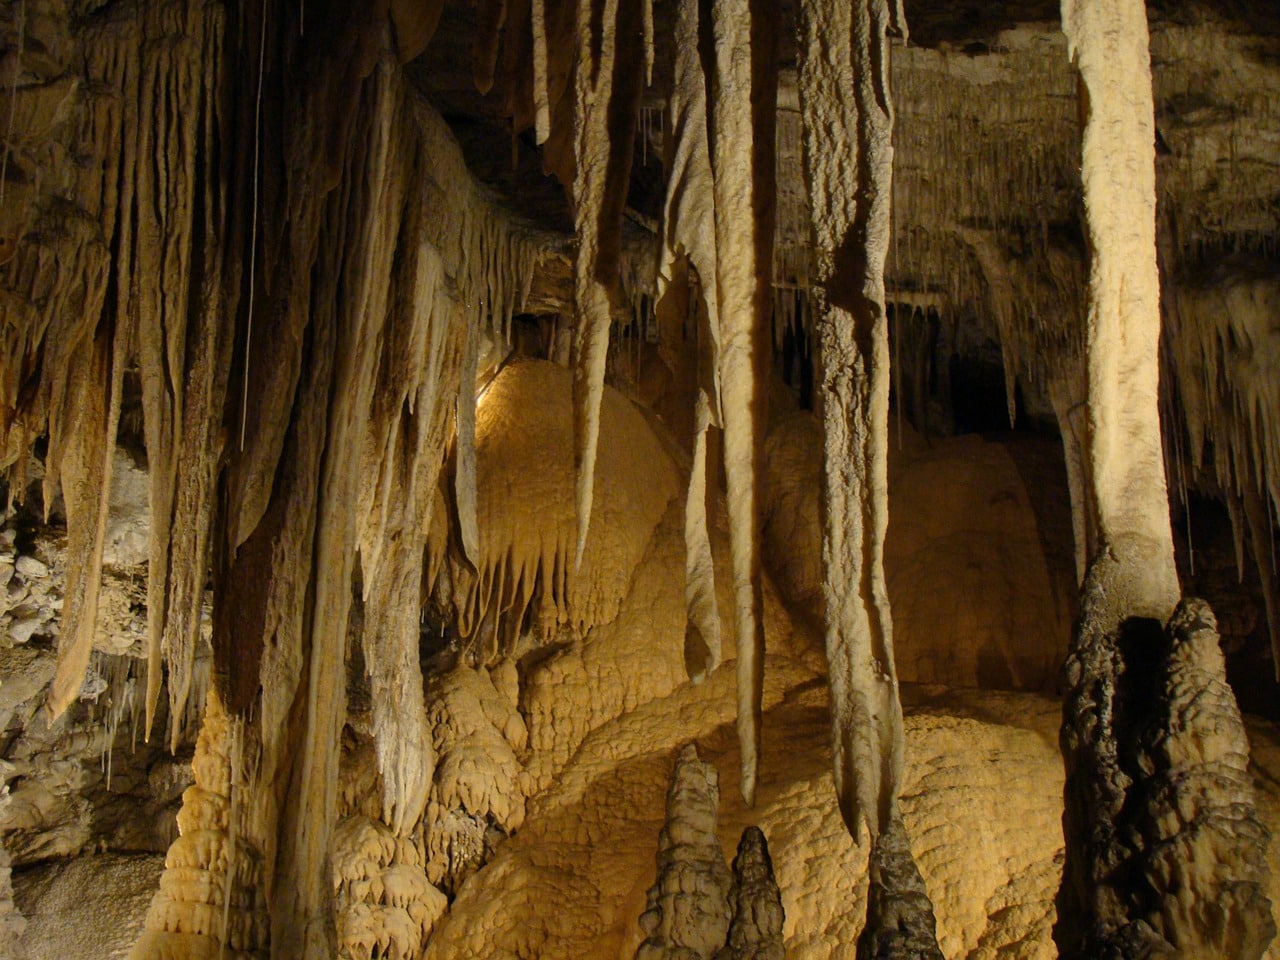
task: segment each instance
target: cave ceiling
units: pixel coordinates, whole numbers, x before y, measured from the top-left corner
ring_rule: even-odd
[[[965,231],[990,232],[1012,253],[1026,247],[1028,235],[1054,232],[1065,243],[1080,245],[1079,143],[1075,85],[1054,0],[1015,3],[908,3],[909,44],[895,46],[892,63],[897,119],[895,171],[895,259],[889,263],[889,288],[958,306],[967,298],[980,299],[981,270]],[[1148,3],[1156,104],[1162,228],[1180,265],[1198,266],[1211,254],[1271,250],[1280,224],[1280,10],[1267,3],[1176,1]],[[478,17],[476,4],[449,0],[430,46],[409,67],[414,81],[446,118],[461,144],[471,172],[516,211],[569,238],[573,223],[564,191],[542,168],[532,128],[514,131],[502,78],[485,94],[478,92],[472,68]],[[628,200],[626,229],[653,232],[660,218],[664,186],[662,112],[670,88],[675,16],[672,0],[655,0],[654,75],[644,94]],[[796,113],[794,3],[783,3],[779,35],[780,94],[779,156],[796,162],[779,164],[779,198],[804,195],[798,142],[786,142],[785,116]]]

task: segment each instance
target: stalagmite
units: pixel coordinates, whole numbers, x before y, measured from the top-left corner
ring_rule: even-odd
[[[720,383],[724,430],[724,456],[732,559],[735,627],[737,636],[738,716],[742,796],[750,806],[754,801],[759,749],[764,649],[757,484],[765,421],[763,376],[773,243],[773,141],[777,84],[774,48],[776,33],[769,4],[744,0],[712,0],[710,29],[714,38],[714,66],[708,78],[709,143],[715,208],[716,271],[715,280],[720,326]]]
[[[1098,585],[1106,591],[1114,626],[1128,616],[1150,616],[1165,623],[1180,595],[1175,567],[1158,411],[1159,280],[1156,262],[1154,120],[1146,11],[1137,0],[1062,0],[1062,19],[1070,54],[1081,72],[1080,95],[1085,117],[1082,170],[1091,261],[1086,325],[1089,482],[1104,564],[1116,571]]]
[[[1079,642],[1066,667],[1070,685],[1062,737],[1067,777],[1063,823],[1067,850],[1054,937],[1064,958],[1221,956],[1253,960],[1263,955],[1275,932],[1267,890],[1266,840],[1247,777],[1248,743],[1235,699],[1228,685],[1214,617],[1206,602],[1192,599],[1180,603],[1166,630],[1154,621],[1133,619],[1119,631],[1105,632],[1112,609],[1098,590],[1096,563],[1085,586]]]
[[[732,906],[729,901],[733,881],[715,833],[719,795],[718,775],[714,766],[701,761],[695,746],[691,743],[682,749],[671,774],[666,800],[666,820],[659,841],[656,878],[648,893],[647,908],[639,922],[647,937],[635,954],[636,960],[677,960],[681,958],[713,959],[727,940],[732,919]]]
[[[866,925],[858,940],[857,953],[858,960],[944,960],[937,943],[934,912],[922,878],[911,852],[906,832],[900,817],[895,813],[873,847],[869,864],[870,877]]]
[[[775,878],[766,838],[759,827],[752,826],[744,829],[732,867],[734,884],[730,897],[734,912],[725,947],[717,954],[716,960],[783,960],[785,953],[783,939],[784,914],[780,892]]]
[[[888,84],[889,31],[905,32],[901,11],[880,0],[848,6],[826,0],[804,0],[801,5],[798,78],[805,139],[805,163],[816,240],[819,281],[811,292],[821,340],[825,523],[823,543],[826,611],[826,638],[832,695],[835,777],[842,815],[855,838],[864,819],[874,836],[887,828],[895,805],[902,760],[902,722],[893,657],[891,624],[882,563],[887,514],[889,352],[883,274],[888,242],[893,116]]]
[[[183,792],[183,804],[177,820],[180,834],[169,847],[159,887],[147,912],[144,931],[130,955],[138,960],[160,957],[230,956],[244,958],[264,955],[267,949],[262,851],[244,837],[242,829],[253,813],[238,802],[247,764],[243,746],[243,728],[225,712],[216,692],[211,693],[191,764],[195,781]]]

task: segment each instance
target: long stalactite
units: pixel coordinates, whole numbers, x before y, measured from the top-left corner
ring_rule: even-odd
[[[634,132],[639,103],[643,57],[639,44],[626,42],[639,35],[640,10],[637,0],[576,0],[576,59],[573,76],[573,167],[572,192],[575,232],[574,282],[575,320],[573,340],[575,455],[577,474],[578,533],[575,566],[580,566],[587,541],[594,493],[595,465],[610,330],[617,284],[621,218],[632,160]]]
[[[803,0],[800,9],[798,79],[804,135],[804,161],[812,211],[818,276],[810,295],[819,332],[824,436],[824,524],[823,547],[826,644],[830,670],[835,778],[841,812],[851,833],[858,838],[863,820],[875,837],[885,830],[894,814],[902,765],[902,716],[893,657],[891,618],[883,568],[883,549],[888,516],[887,472],[890,360],[883,271],[889,245],[893,112],[889,86],[889,33],[906,34],[901,9],[879,0],[849,5],[825,0]]]
[[[777,92],[775,8],[770,4],[745,0],[713,0],[709,25],[714,64],[708,79],[709,141],[715,211],[714,228],[717,249],[715,277],[720,324],[719,361],[724,434],[724,455],[737,647],[737,702],[742,796],[749,806],[754,803],[759,753],[765,643],[761,576],[758,480],[766,419],[764,377],[773,244],[774,138]]]
[[[668,180],[664,211],[663,243],[658,271],[658,313],[672,312],[671,330],[682,329],[690,316],[695,317],[695,378],[693,454],[686,496],[685,524],[687,633],[686,654],[694,677],[700,679],[719,664],[721,657],[721,624],[715,595],[714,572],[707,522],[708,431],[723,424],[720,387],[720,325],[716,283],[717,261],[713,184],[708,141],[706,81],[696,43],[677,46],[668,106]],[[698,0],[681,0],[676,11],[676,35],[697,36],[700,25]]]

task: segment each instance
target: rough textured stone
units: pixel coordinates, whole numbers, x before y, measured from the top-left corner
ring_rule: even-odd
[[[1091,602],[1100,583],[1090,579],[1085,588],[1085,606],[1077,645],[1068,661],[1069,689],[1061,733],[1067,772],[1064,821],[1067,849],[1055,936],[1064,957],[1226,956],[1253,959],[1261,956],[1276,933],[1268,891],[1267,832],[1259,820],[1248,775],[1248,740],[1224,671],[1213,614],[1202,600],[1183,600],[1165,632],[1153,621],[1129,620],[1113,631],[1102,630]]]

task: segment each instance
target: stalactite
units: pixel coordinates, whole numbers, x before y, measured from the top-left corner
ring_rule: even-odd
[[[305,735],[293,760],[293,784],[281,837],[277,877],[286,907],[273,917],[273,942],[289,944],[298,956],[329,956],[334,950],[328,875],[329,837],[336,819],[339,736],[345,715],[345,649],[356,541],[356,513],[350,506],[357,501],[361,472],[360,457],[348,456],[369,429],[388,304],[387,270],[394,257],[403,209],[405,163],[400,152],[404,123],[403,99],[393,74],[394,66],[384,56],[376,62],[366,82],[361,121],[353,130],[348,176],[330,198],[332,225],[320,242],[321,275],[312,327],[331,327],[336,338],[325,452],[318,477],[319,495],[309,631],[303,628],[309,666],[301,689]]]
[[[690,615],[685,654],[695,680],[717,667],[721,656],[721,630],[707,524],[707,430],[723,423],[720,405],[720,320],[715,282],[717,257],[712,180],[707,135],[706,83],[696,43],[677,44],[672,89],[668,99],[668,125],[672,132],[667,144],[668,185],[664,209],[663,243],[658,270],[658,310],[674,310],[679,317],[695,316],[696,384],[692,464],[686,498],[685,527],[686,551],[686,604]],[[698,35],[699,11],[696,0],[683,0],[676,9],[676,36],[693,37]],[[690,281],[690,270],[707,281],[695,287]]]
[[[1268,517],[1280,509],[1280,432],[1269,421],[1268,412],[1280,408],[1280,352],[1274,347],[1277,310],[1280,305],[1280,285],[1275,278],[1273,262],[1250,255],[1233,255],[1206,269],[1189,269],[1173,275],[1166,284],[1166,329],[1163,341],[1170,377],[1161,378],[1162,399],[1169,415],[1163,427],[1175,450],[1184,444],[1192,473],[1202,474],[1226,495],[1241,563],[1248,545],[1261,578],[1274,654],[1280,652],[1280,584],[1271,555],[1274,524]]]
[[[58,464],[68,525],[68,557],[62,630],[59,638],[57,667],[45,702],[48,720],[57,719],[78,696],[87,670],[95,632],[103,550],[114,452],[113,440],[119,421],[127,324],[117,324],[114,337],[101,330],[82,346],[82,359],[74,361],[78,374],[72,383],[65,411],[67,426],[55,457],[51,440],[50,457]]]
[[[455,496],[458,513],[460,540],[465,556],[474,564],[479,562],[479,533],[477,525],[476,456],[475,446],[476,384],[480,332],[472,327],[467,336],[456,407],[456,453]]]
[[[548,63],[547,40],[546,7],[547,0],[531,0],[532,66],[533,75],[532,80],[535,117],[535,140],[540,145],[546,142],[550,134],[551,116],[548,83]]]
[[[421,218],[409,215],[400,241],[416,251],[412,267],[407,269],[391,335],[406,338],[386,351],[393,360],[379,385],[372,422],[378,428],[367,434],[364,457],[366,485],[359,500],[363,526],[360,539],[366,598],[363,646],[372,693],[373,731],[383,786],[382,818],[402,837],[422,815],[435,766],[423,699],[423,681],[419,660],[419,632],[425,547],[430,530],[436,486],[449,427],[450,398],[456,394],[465,324],[444,284],[439,257],[429,245],[414,242]]]
[[[1091,262],[1086,330],[1086,379],[1089,427],[1087,451],[1092,508],[1096,515],[1100,548],[1116,567],[1117,582],[1109,590],[1116,623],[1128,616],[1152,616],[1165,623],[1180,595],[1175,567],[1158,411],[1159,278],[1156,263],[1154,121],[1145,7],[1132,0],[1064,1],[1062,17],[1070,54],[1080,70],[1085,117],[1082,171]]]
[[[742,796],[753,804],[759,750],[764,648],[757,492],[756,486],[766,413],[762,382],[773,237],[773,137],[776,99],[775,30],[765,4],[739,0],[713,0],[709,28],[714,38],[714,67],[708,79],[710,153],[715,207],[716,270],[715,277],[720,323],[720,381],[724,428],[724,466],[726,475],[737,643],[738,715]]]
[[[626,41],[636,36],[637,0],[577,0],[573,136],[574,175],[572,192],[575,226],[574,290],[576,315],[573,344],[575,451],[577,479],[578,530],[575,567],[581,564],[590,524],[599,433],[599,413],[605,373],[614,287],[617,282],[618,248],[622,208],[630,172],[636,112],[639,105],[639,53]]]
[[[887,517],[888,343],[883,274],[888,242],[893,117],[888,84],[889,31],[906,31],[900,12],[881,0],[847,6],[822,0],[804,0],[801,5],[798,78],[805,139],[805,166],[812,207],[818,271],[812,298],[820,332],[823,387],[825,529],[823,542],[827,648],[831,677],[835,776],[842,814],[851,833],[858,838],[862,819],[877,836],[894,812],[902,760],[902,722],[893,657],[890,615],[882,562]]]

